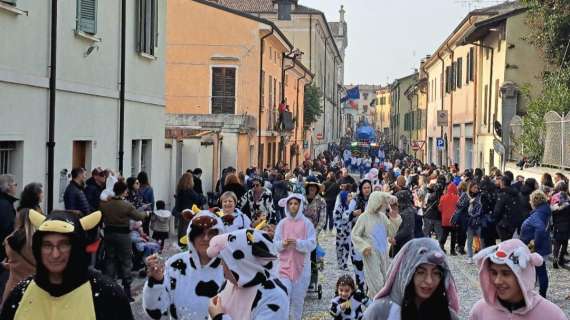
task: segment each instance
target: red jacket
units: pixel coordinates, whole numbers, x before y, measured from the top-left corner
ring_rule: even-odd
[[[452,217],[455,212],[457,203],[459,201],[459,197],[457,188],[454,183],[450,183],[447,187],[446,192],[440,199],[440,202],[438,207],[441,213],[442,219],[442,227],[452,227],[450,222]]]

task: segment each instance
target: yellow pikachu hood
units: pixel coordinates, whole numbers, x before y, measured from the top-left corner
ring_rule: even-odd
[[[97,227],[101,219],[101,212],[98,211],[84,217],[80,217],[79,214],[67,211],[54,211],[50,215],[45,216],[33,210],[29,210],[29,216],[30,220],[37,230],[33,237],[32,248],[34,256],[37,262],[37,270],[34,280],[38,286],[53,296],[61,296],[71,291],[80,286],[88,280],[88,268],[90,259],[86,251],[86,246],[88,245],[87,232]],[[50,284],[48,271],[42,261],[42,245],[45,236],[50,234],[60,234],[68,237],[72,246],[68,262],[66,268],[63,273],[63,283],[59,285]]]

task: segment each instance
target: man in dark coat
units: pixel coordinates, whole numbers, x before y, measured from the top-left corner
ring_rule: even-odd
[[[193,176],[194,190],[198,194],[203,196],[203,190],[201,177],[202,173],[203,172],[201,168],[195,168],[192,172]]]
[[[5,238],[13,232],[16,213],[14,206],[14,202],[18,200],[16,197],[17,189],[17,184],[13,176],[8,174],[0,175],[0,243],[4,243]],[[0,268],[0,290],[4,291],[4,287],[8,279],[9,273],[8,271],[1,267]],[[0,261],[4,260],[6,256],[3,245],[0,249]]]
[[[99,167],[92,170],[92,175],[86,182],[85,195],[91,207],[96,210],[99,209],[100,201],[100,197],[101,193],[105,190],[107,173],[106,171]]]
[[[87,215],[93,211],[90,205],[84,192],[85,180],[85,169],[81,168],[74,168],[71,172],[72,179],[66,189],[64,193],[64,200],[65,210],[71,210],[81,212],[82,215]]]
[[[496,227],[499,238],[500,238],[501,242],[512,238],[515,230],[519,229],[522,222],[522,214],[523,212],[521,202],[522,202],[520,193],[516,189],[511,186],[512,180],[508,175],[501,176],[500,185],[500,190],[498,194],[496,203],[493,211],[492,220],[497,223]]]

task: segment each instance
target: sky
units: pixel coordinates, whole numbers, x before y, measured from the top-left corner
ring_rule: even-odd
[[[462,0],[299,0],[301,4],[323,11],[326,15],[328,21],[339,21],[339,7],[343,4],[346,12],[345,19],[348,25],[348,46],[345,59],[345,84],[379,84],[384,85],[396,79],[411,74],[419,65],[421,58],[433,53],[443,42],[470,10],[468,4],[472,1]],[[475,1],[479,7],[493,5],[500,1]]]

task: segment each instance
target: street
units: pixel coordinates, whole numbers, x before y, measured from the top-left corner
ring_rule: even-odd
[[[319,243],[326,251],[324,272],[319,275],[319,280],[323,287],[323,296],[321,300],[316,299],[318,295],[309,293],[306,299],[303,319],[331,319],[328,314],[329,302],[334,296],[334,288],[337,280],[342,274],[337,268],[335,246],[335,233],[324,231],[319,235]],[[477,270],[474,264],[467,264],[465,256],[450,256],[450,263],[460,296],[460,302],[461,308],[460,319],[467,319],[470,309],[480,299],[480,287],[478,281]],[[552,264],[549,260],[549,268],[550,286],[548,292],[548,298],[554,303],[564,310],[565,314],[570,317],[570,301],[564,298],[570,294],[570,270],[566,269],[561,269],[555,270],[551,268]],[[142,291],[143,279],[136,279],[136,293],[135,302],[131,304],[136,319],[151,319],[146,316],[142,307]]]

